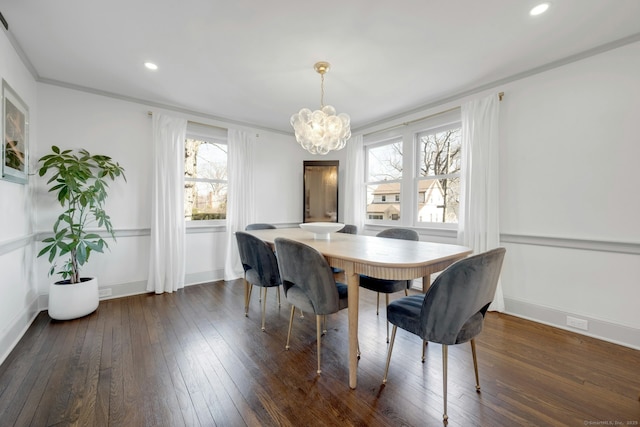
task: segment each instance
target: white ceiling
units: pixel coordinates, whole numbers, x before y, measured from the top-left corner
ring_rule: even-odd
[[[463,94],[594,49],[640,39],[640,0],[547,0],[552,5],[547,13],[533,19],[527,12],[538,0],[325,0],[321,2],[282,0],[261,1],[255,0],[112,0],[99,2],[83,0],[0,0],[0,10],[9,24],[10,39],[19,47],[38,81],[83,88],[141,100],[158,105],[292,133],[288,118],[302,107],[318,108],[320,103],[320,76],[312,69],[315,62],[326,59],[333,65],[325,80],[325,102],[350,115],[354,129],[458,95]],[[145,61],[157,62],[159,70],[151,73],[142,66]]]

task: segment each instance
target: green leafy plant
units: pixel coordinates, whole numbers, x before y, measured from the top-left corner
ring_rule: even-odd
[[[49,274],[60,274],[64,280],[74,283],[80,283],[79,268],[89,260],[92,251],[103,253],[108,244],[91,226],[102,228],[115,240],[110,218],[104,210],[108,186],[107,180],[115,181],[120,176],[126,181],[123,168],[109,157],[102,155],[91,155],[86,149],[61,151],[57,146],[51,146],[51,153],[40,158],[38,173],[41,178],[51,170],[53,173],[47,184],[51,193],[56,193],[58,202],[65,209],[58,217],[53,226],[53,237],[44,238],[45,247],[39,252],[38,257],[48,254],[48,260],[52,264]],[[68,254],[69,258],[57,272],[55,262],[56,256],[63,256]]]

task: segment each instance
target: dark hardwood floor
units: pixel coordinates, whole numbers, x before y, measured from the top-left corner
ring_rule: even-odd
[[[241,281],[190,286],[175,294],[141,295],[101,302],[98,311],[80,320],[52,322],[46,312],[41,313],[0,368],[0,426],[277,426],[442,426],[442,376],[441,345],[428,344],[426,364],[420,363],[420,339],[403,331],[398,330],[387,386],[381,386],[386,358],[385,316],[375,316],[375,294],[361,290],[360,345],[362,350],[356,391],[348,388],[347,335],[347,310],[328,317],[328,334],[323,338],[322,375],[316,376],[315,321],[312,315],[296,316],[290,351],[285,351],[289,309],[285,301],[279,309],[272,289],[267,299],[267,332],[261,332],[258,293],[254,291],[248,319],[243,315],[243,286]],[[482,391],[476,394],[470,345],[451,346],[449,352],[449,426],[531,426],[640,425],[640,352],[503,314],[489,313],[477,344]]]

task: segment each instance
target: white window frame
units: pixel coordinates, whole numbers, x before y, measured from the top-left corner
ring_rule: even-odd
[[[188,122],[187,126],[186,135],[186,139],[193,139],[228,146],[228,133],[226,129],[206,125],[192,122]],[[186,228],[208,227],[215,226],[226,226],[226,219],[214,220],[195,220],[188,221],[185,219]],[[183,184],[188,181],[193,182],[224,183],[228,185],[228,180],[200,178],[187,178],[183,176]],[[227,159],[227,168],[228,166],[228,157]]]
[[[403,218],[402,203],[402,198],[403,184],[405,172],[404,167],[405,162],[404,159],[405,145],[401,138],[396,137],[392,138],[387,138],[364,144],[365,156],[365,208],[365,224],[390,225],[398,225]],[[403,169],[402,174],[403,178],[398,180],[368,181],[369,175],[369,151],[372,149],[396,143],[396,142],[400,142],[402,146],[403,158]],[[373,185],[388,184],[392,184],[395,183],[400,183],[400,202],[396,202],[401,205],[400,214],[400,220],[369,219],[366,209],[368,187]],[[395,197],[393,201],[385,201],[385,203],[395,203]]]
[[[457,177],[461,178],[461,172],[450,174],[434,175],[423,177],[418,175],[419,171],[419,161],[420,163],[419,152],[420,144],[418,135],[427,133],[432,134],[437,133],[456,128],[461,128],[462,124],[459,120],[454,122],[438,126],[435,126],[415,133],[415,172],[413,185],[415,197],[415,202],[413,208],[415,219],[414,223],[416,227],[427,228],[447,229],[456,230],[458,229],[458,223],[451,223],[424,221],[420,221],[418,215],[418,204],[419,206],[418,194],[419,182],[424,181],[438,179],[448,179]]]
[[[369,185],[373,185],[377,183],[368,181],[368,149],[391,143],[397,140],[401,140],[403,149],[403,166],[402,179],[397,181],[401,183],[400,198],[400,209],[401,215],[399,221],[387,220],[370,220],[366,214],[366,196],[364,205],[365,215],[364,220],[365,226],[391,226],[421,229],[448,230],[454,231],[458,229],[458,224],[453,224],[418,221],[418,181],[422,179],[418,174],[418,149],[419,145],[418,134],[436,129],[461,125],[461,112],[458,107],[441,112],[434,111],[425,119],[393,126],[386,130],[364,135],[365,174],[364,179],[365,190]]]

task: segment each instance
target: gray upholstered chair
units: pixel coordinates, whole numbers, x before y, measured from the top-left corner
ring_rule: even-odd
[[[387,319],[394,325],[388,352],[383,384],[387,382],[387,377],[397,326],[421,337],[423,341],[423,363],[425,343],[429,341],[442,344],[444,421],[448,421],[447,408],[447,364],[448,346],[470,341],[476,380],[476,390],[480,390],[475,343],[475,337],[481,332],[486,312],[494,297],[506,249],[499,248],[468,257],[451,265],[438,276],[425,295],[414,295],[394,300],[387,308]]]
[[[250,224],[245,227],[245,231],[255,230],[272,229],[276,229],[277,227],[271,224],[267,223],[254,223]],[[278,286],[277,291],[277,298],[278,304],[280,307],[281,301],[280,293],[280,289]],[[253,286],[250,286],[249,297],[250,300],[250,294],[252,287]],[[261,302],[262,300],[262,296],[260,295],[259,301]],[[265,289],[265,293],[266,295],[266,291]]]
[[[339,233],[352,234],[357,234],[358,230],[357,226],[355,225],[350,224],[346,224],[343,228],[338,231]]]
[[[247,231],[252,230],[269,229],[273,229],[277,228],[274,225],[265,223],[254,223],[246,226],[245,229]]]
[[[388,280],[369,277],[370,276],[360,275],[360,286],[367,289],[377,292],[377,297],[376,314],[379,314],[379,305],[380,293],[384,293],[387,306],[389,303],[389,294],[404,290],[405,296],[408,295],[408,290],[411,286],[412,280]],[[414,230],[403,228],[390,228],[377,233],[377,237],[419,241],[419,234]],[[389,342],[389,326],[387,321],[387,332],[386,341]]]
[[[248,310],[252,289],[254,285],[262,288],[264,294],[261,299],[262,303],[262,322],[261,329],[265,332],[265,311],[267,288],[272,287],[279,287],[282,283],[275,254],[269,245],[262,240],[246,232],[239,231],[235,233],[241,261],[244,271],[245,293],[245,316],[248,316]]]
[[[321,337],[322,323],[326,315],[334,313],[347,307],[348,303],[347,285],[336,282],[329,264],[321,253],[309,246],[299,242],[283,238],[275,238],[275,244],[285,297],[292,305],[286,345],[285,347],[288,351],[295,307],[305,312],[316,314],[317,342],[317,373],[321,374]]]

